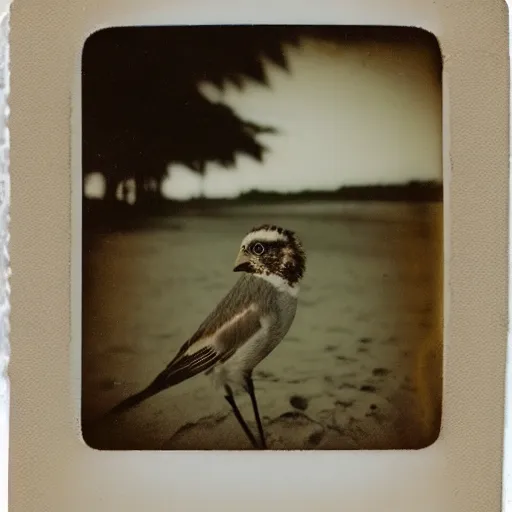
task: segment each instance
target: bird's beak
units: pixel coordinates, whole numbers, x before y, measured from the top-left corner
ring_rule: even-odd
[[[236,272],[242,272],[247,271],[251,268],[250,261],[249,257],[243,249],[241,249],[237,257],[235,262],[233,271]]]

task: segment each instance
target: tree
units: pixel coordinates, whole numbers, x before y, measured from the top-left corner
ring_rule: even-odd
[[[105,200],[114,202],[119,185],[134,179],[139,205],[158,193],[170,162],[180,163],[203,176],[208,162],[215,162],[227,168],[234,168],[237,154],[245,154],[261,162],[267,150],[257,139],[261,133],[275,133],[275,129],[242,119],[227,105],[212,102],[199,91],[200,83],[208,81],[221,88],[230,83],[242,88],[248,79],[266,85],[264,58],[286,70],[286,61],[283,50],[284,43],[298,44],[298,38],[293,30],[269,31],[261,27],[211,27],[179,28],[170,29],[154,28],[116,28],[97,32],[86,41],[83,57],[83,177],[89,172],[99,171],[104,175],[106,186]]]

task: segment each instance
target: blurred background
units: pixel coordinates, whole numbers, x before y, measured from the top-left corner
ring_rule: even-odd
[[[279,449],[378,449],[419,448],[432,443],[438,435],[441,411],[442,357],[442,194],[441,58],[435,37],[419,29],[391,27],[218,26],[110,28],[95,33],[85,42],[82,65],[83,201],[82,360],[82,426],[85,442],[98,449],[250,449],[225,400],[202,375],[161,394],[115,420],[96,420],[120,400],[143,387],[157,375],[237,279],[231,268],[243,235],[255,225],[270,222],[298,231],[309,257],[294,325],[281,345],[255,371],[255,386],[271,447]],[[241,412],[252,422],[252,411],[248,397],[239,396]]]

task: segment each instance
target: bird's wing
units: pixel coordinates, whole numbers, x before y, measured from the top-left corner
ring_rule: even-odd
[[[250,304],[232,315],[226,320],[217,326],[215,330],[208,328],[202,329],[203,335],[196,335],[186,342],[175,357],[155,380],[163,387],[170,387],[199,373],[207,371],[217,363],[229,359],[236,351],[240,347],[262,328],[261,319],[261,310],[254,304]]]
[[[247,286],[247,279],[241,278],[233,288],[202,323],[196,332],[181,348],[174,358],[160,374],[143,390],[127,398],[106,414],[117,414],[136,406],[147,399],[166,389],[198,374],[211,369],[219,362],[226,361],[243,345],[262,328],[263,311],[254,301],[254,290]]]

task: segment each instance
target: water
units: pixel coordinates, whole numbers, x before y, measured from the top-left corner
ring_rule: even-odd
[[[270,445],[276,448],[413,448],[428,445],[435,439],[439,428],[442,336],[441,299],[442,204],[367,203],[310,203],[249,207],[228,207],[209,212],[199,210],[171,218],[152,220],[145,229],[105,234],[89,234],[85,243],[83,289],[83,420],[87,423],[130,394],[141,389],[159,373],[239,276],[231,271],[243,235],[256,224],[273,223],[297,231],[309,256],[296,318],[287,338],[254,372],[256,390]],[[211,387],[208,377],[198,376],[152,398],[115,421],[99,421],[83,429],[86,441],[96,448],[113,449],[207,448],[244,448],[249,447],[220,393]],[[249,421],[253,419],[249,398],[238,397],[240,408]]]

